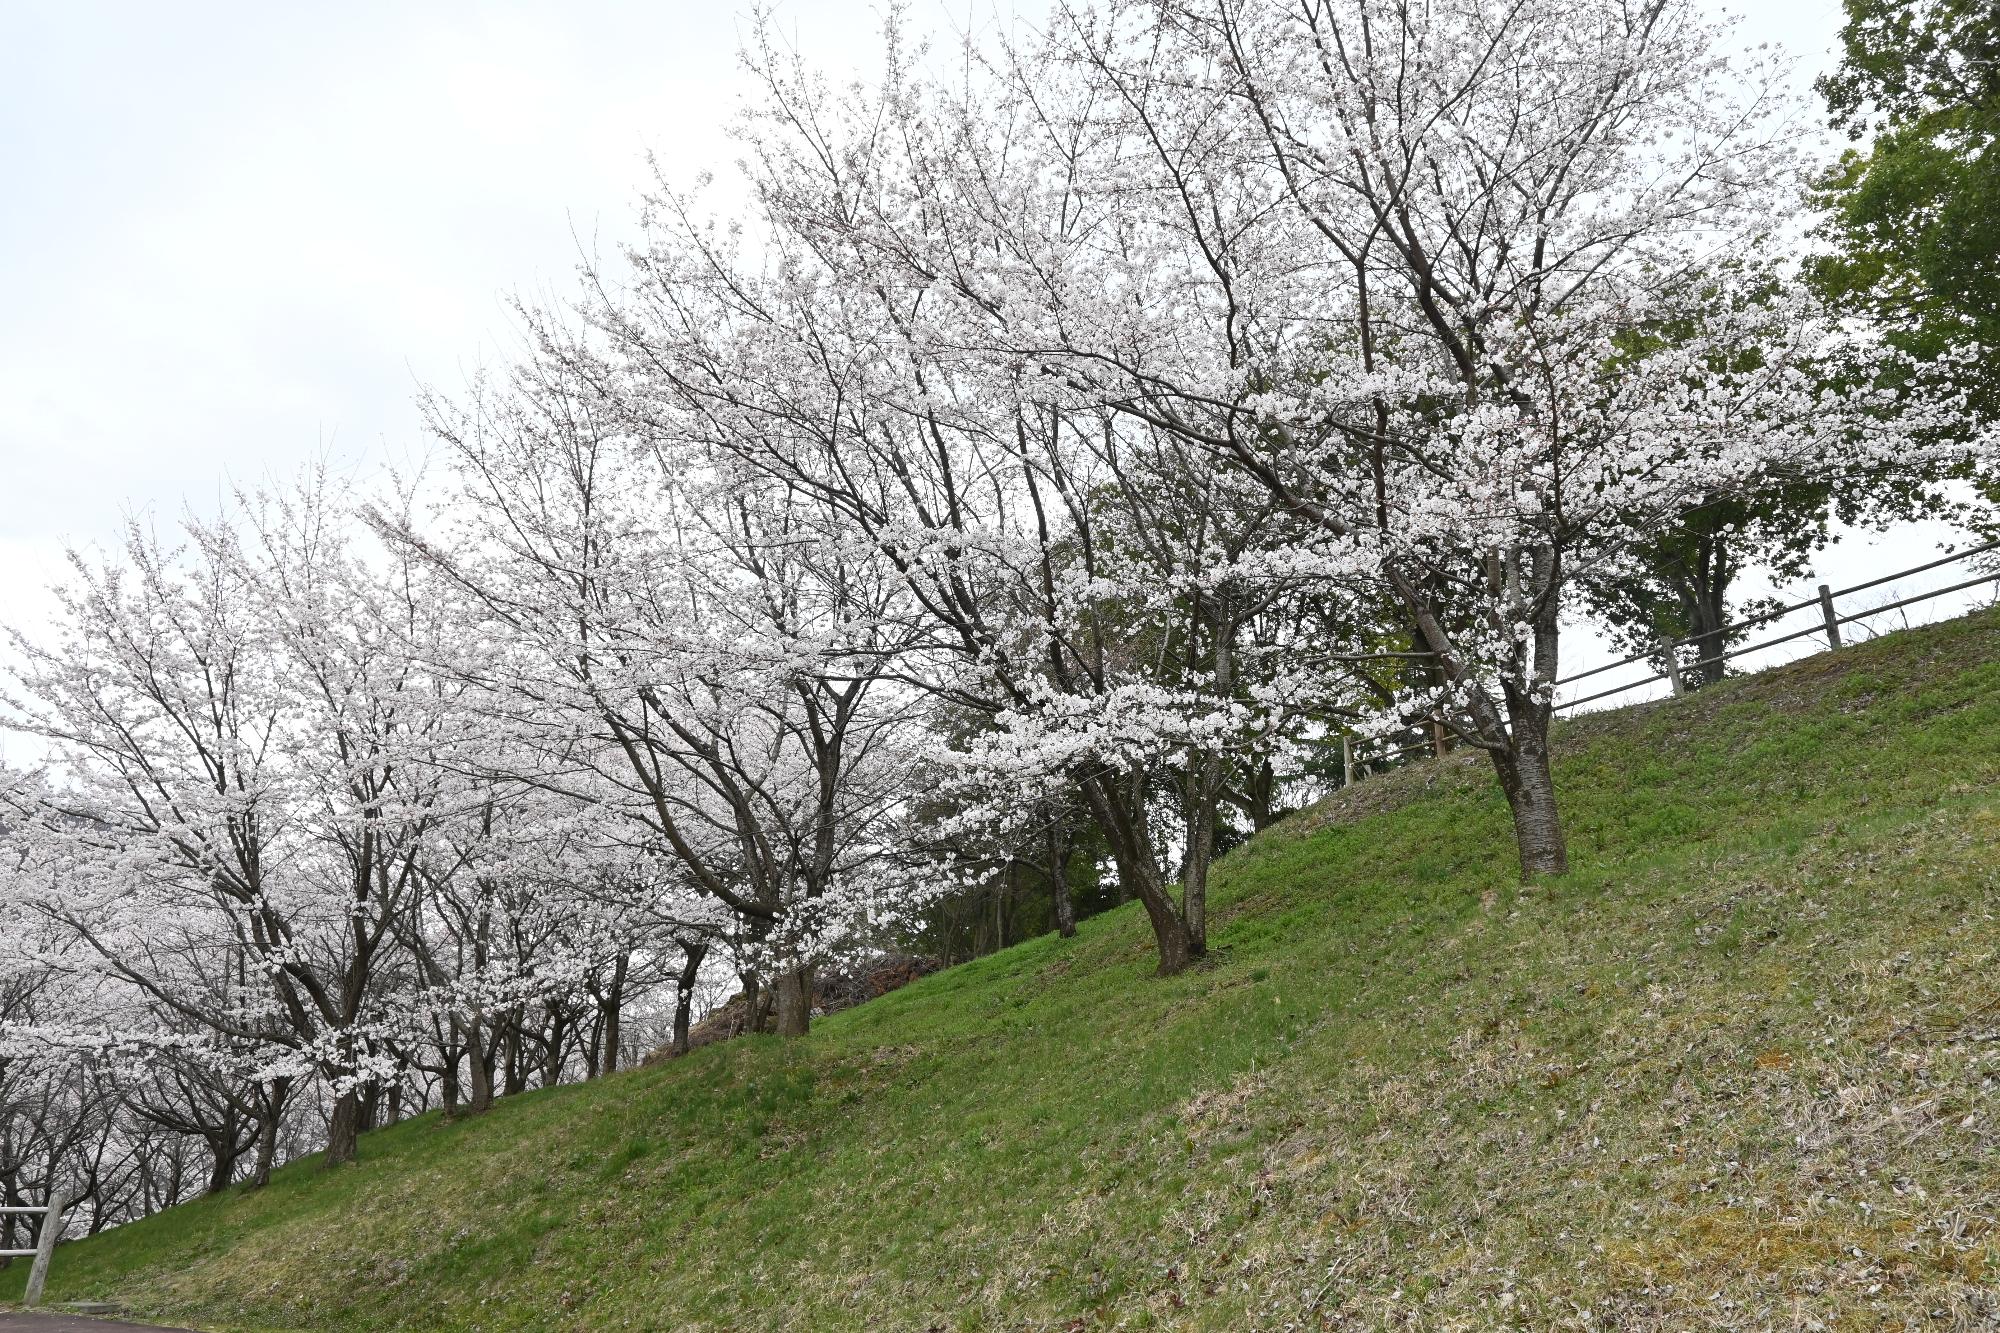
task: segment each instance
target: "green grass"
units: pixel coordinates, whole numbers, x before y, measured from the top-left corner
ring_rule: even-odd
[[[2000,615],[1986,613],[1728,683],[1693,698],[1585,718],[1562,732],[1559,774],[1575,869],[1560,881],[1518,889],[1504,804],[1479,761],[1460,757],[1375,779],[1261,836],[1218,867],[1210,963],[1180,978],[1155,979],[1145,920],[1129,908],[948,972],[817,1024],[805,1042],[747,1039],[602,1082],[511,1098],[480,1121],[415,1120],[364,1138],[361,1165],[330,1175],[295,1164],[264,1189],[188,1205],[57,1253],[51,1299],[109,1298],[156,1317],[218,1329],[985,1329],[1435,1327],[1970,1327],[2000,1311]],[[0,1297],[19,1293],[20,1267],[0,1276]]]

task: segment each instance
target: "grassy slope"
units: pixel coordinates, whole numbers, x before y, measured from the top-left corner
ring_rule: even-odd
[[[263,1191],[194,1204],[59,1252],[53,1298],[105,1297],[213,1328],[615,1329],[1530,1326],[1874,1326],[2000,1316],[2000,785],[2000,615],[1988,613],[1567,728],[1559,768],[1577,870],[1558,884],[1516,891],[1504,807],[1487,770],[1467,758],[1403,770],[1297,818],[1224,861],[1216,891],[1213,965],[1176,979],[1152,979],[1145,921],[1129,908],[947,973],[819,1024],[805,1043],[745,1040],[597,1084],[524,1095],[474,1123],[422,1118],[366,1138],[362,1166],[329,1176],[294,1165]]]

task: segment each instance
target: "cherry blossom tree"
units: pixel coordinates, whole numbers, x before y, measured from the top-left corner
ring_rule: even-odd
[[[691,200],[663,188],[653,201],[648,247],[633,255],[637,280],[588,308],[617,360],[572,361],[650,441],[696,440],[706,461],[740,488],[780,488],[813,504],[829,529],[888,572],[905,595],[909,629],[898,670],[956,716],[981,719],[950,766],[961,820],[1005,823],[1059,786],[1078,792],[1111,845],[1121,884],[1147,907],[1165,972],[1178,971],[1205,949],[1205,878],[1225,764],[1273,710],[1239,679],[1232,644],[1274,585],[1263,558],[1298,526],[1261,492],[1189,462],[1177,441],[1096,407],[1077,411],[1040,396],[1043,383],[973,359],[940,355],[919,331],[925,314],[882,292],[843,287],[838,268],[772,219],[767,262],[754,268],[727,237],[700,221]],[[1188,785],[1180,891],[1154,827],[1156,776],[1178,763]]]
[[[583,347],[546,342],[504,389],[477,388],[466,403],[432,402],[434,428],[450,450],[461,484],[442,535],[384,520],[383,526],[477,602],[487,656],[454,668],[484,682],[537,763],[519,778],[594,804],[623,820],[628,844],[653,848],[672,862],[656,880],[680,884],[734,913],[740,938],[776,991],[778,1031],[799,1036],[809,1026],[813,972],[864,925],[905,910],[921,886],[894,835],[908,768],[909,694],[890,674],[900,635],[896,588],[812,523],[813,512],[777,486],[747,488],[710,470],[700,452],[632,432],[618,401],[590,377]]]
[[[9,789],[10,821],[31,862],[53,878],[31,905],[91,949],[107,970],[165,1012],[239,1047],[277,1044],[332,1097],[326,1157],[331,1165],[353,1159],[364,1088],[391,1068],[378,1037],[399,1011],[379,983],[396,922],[413,899],[434,833],[458,797],[447,774],[417,761],[447,716],[419,667],[397,648],[420,622],[439,630],[450,608],[415,582],[416,567],[366,556],[333,488],[312,478],[293,492],[243,498],[229,517],[183,522],[184,547],[168,547],[134,523],[118,559],[76,559],[52,641],[17,638],[16,726],[49,747],[45,778]],[[240,984],[219,985],[236,968]]]
[[[1656,535],[1695,503],[1891,462],[1912,464],[1957,403],[1915,394],[1889,348],[1817,307],[1790,274],[1746,300],[1726,259],[1772,245],[1796,207],[1799,160],[1775,62],[1721,57],[1721,33],[1689,1],[1456,3],[1117,0],[1101,6],[1059,5],[1045,35],[968,49],[964,77],[930,80],[894,45],[882,88],[837,90],[764,47],[752,60],[766,86],[747,133],[759,201],[849,292],[893,293],[928,353],[1042,378],[1046,397],[1131,418],[1256,481],[1282,509],[1322,535],[1302,551],[1332,588],[1366,580],[1393,600],[1434,669],[1434,686],[1406,694],[1384,728],[1433,715],[1490,756],[1513,809],[1523,875],[1561,871],[1568,864],[1547,748],[1562,615],[1581,577]],[[1700,331],[1642,358],[1622,354],[1621,338],[1652,321]]]

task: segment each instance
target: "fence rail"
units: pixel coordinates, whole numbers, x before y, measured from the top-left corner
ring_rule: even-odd
[[[40,1304],[54,1247],[61,1234],[64,1214],[69,1200],[58,1190],[51,1193],[46,1203],[40,1206],[14,1206],[0,1207],[0,1215],[20,1215],[39,1216],[41,1220],[37,1232],[37,1243],[34,1249],[0,1250],[0,1258],[33,1257],[33,1262],[23,1296],[23,1306],[32,1307]]]
[[[1826,638],[1828,650],[1843,647],[1841,628],[1868,618],[1988,584],[2000,584],[2000,569],[1892,601],[1840,614],[1838,600],[2000,549],[2000,541],[1991,541],[1948,554],[1937,559],[1836,590],[1821,582],[1815,595],[1719,627],[1707,634],[1660,640],[1654,647],[1556,680],[1557,689],[1636,663],[1662,663],[1663,671],[1559,703],[1554,710],[1558,713],[1666,681],[1676,697],[1686,692],[1686,675],[1701,668],[1817,635]],[[1344,778],[1349,784],[1366,776],[1369,769],[1425,752],[1441,755],[1450,748],[1449,733],[1442,719],[1430,719],[1433,738],[1385,751],[1364,754],[1349,738],[1343,737]],[[1822,613],[1818,623],[1687,662],[1680,661],[1679,649],[1762,626],[1816,606]]]

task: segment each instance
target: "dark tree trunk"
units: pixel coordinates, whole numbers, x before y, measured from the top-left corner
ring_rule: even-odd
[[[686,1055],[690,1048],[692,993],[686,989],[681,989],[676,996],[671,1045],[671,1054],[677,1057]]]
[[[1558,813],[1548,742],[1552,710],[1549,702],[1556,677],[1559,627],[1556,599],[1547,596],[1534,611],[1534,681],[1525,685],[1502,679],[1508,718],[1503,722],[1499,706],[1484,686],[1474,683],[1464,697],[1470,725],[1466,735],[1487,750],[1512,811],[1522,882],[1568,871],[1566,845]],[[1388,572],[1426,647],[1434,654],[1437,668],[1455,683],[1463,683],[1467,674],[1463,660],[1437,617],[1434,606],[1405,572],[1390,567]],[[1555,552],[1545,547],[1526,552],[1524,581],[1533,589],[1557,587],[1560,562]],[[1491,576],[1497,589],[1503,576],[1496,559]]]
[[[1142,887],[1137,894],[1145,908],[1156,939],[1158,954],[1157,975],[1170,976],[1182,972],[1199,956],[1180,919],[1164,892]]]
[[[1727,648],[1725,632],[1728,592],[1737,571],[1724,533],[1710,533],[1700,537],[1693,569],[1680,565],[1666,572],[1665,578],[1681,606],[1694,656],[1692,664],[1682,672],[1684,683],[1693,689],[1721,681],[1727,665],[1718,659]]]
[[[1055,880],[1052,890],[1055,922],[1059,937],[1070,938],[1076,936],[1077,920],[1074,898],[1065,876]]]
[[[622,1012],[623,990],[628,967],[628,956],[622,953],[618,956],[602,1008],[603,1020],[603,1034],[602,1055],[599,1063],[600,1073],[609,1074],[617,1071],[622,1033]]]
[[[1135,813],[1114,789],[1114,784],[1098,776],[1081,777],[1080,786],[1110,846],[1119,872],[1121,900],[1137,896],[1144,906],[1156,940],[1160,976],[1173,975],[1184,970],[1205,951],[1205,943],[1192,937],[1180,912],[1162,882],[1144,821],[1143,807]],[[1133,784],[1137,790],[1138,778],[1135,774]]]
[[[1719,659],[1721,654],[1727,651],[1726,636],[1723,630],[1726,612],[1725,589],[1721,587],[1707,587],[1700,590],[1691,607],[1694,631],[1693,642],[1697,665],[1686,674],[1688,683],[1697,688],[1718,682],[1724,677],[1727,664]]]
[[[683,945],[684,961],[678,976],[671,1051],[676,1056],[685,1056],[690,1048],[691,1011],[700,970],[709,946],[705,940]]]
[[[494,1098],[493,1069],[491,1044],[482,1039],[482,1024],[476,1020],[465,1024],[468,1076],[470,1084],[470,1094],[466,1113],[477,1116],[491,1109]]]
[[[362,1124],[362,1098],[358,1092],[350,1090],[341,1094],[335,1099],[330,1117],[323,1165],[329,1169],[354,1162],[358,1155],[358,1139]]]
[[[1047,835],[1049,861],[1048,866],[1054,915],[1059,936],[1069,939],[1075,935],[1077,923],[1075,904],[1068,877],[1068,872],[1071,854],[1069,841],[1058,825],[1052,824]]]
[[[558,1010],[549,1014],[548,1040],[542,1063],[542,1087],[554,1087],[560,1083],[562,1069],[564,1044],[569,1026]]]
[[[228,1189],[233,1179],[234,1167],[241,1154],[235,1139],[235,1124],[232,1118],[223,1136],[210,1137],[207,1141],[212,1157],[212,1165],[204,1193],[210,1195],[218,1194]]]
[[[26,1248],[17,1237],[17,1229],[23,1225],[18,1220],[22,1215],[9,1212],[0,1214],[0,1248],[11,1249]],[[26,1206],[18,1186],[18,1175],[10,1172],[0,1176],[0,1203],[9,1208]],[[12,1260],[0,1260],[0,1268],[10,1264]]]
[[[1512,814],[1523,882],[1545,875],[1560,875],[1568,870],[1566,844],[1558,812],[1554,780],[1547,746],[1545,721],[1539,735],[1528,734],[1529,724],[1516,720],[1513,741],[1507,752],[1494,753],[1495,765]]]
[[[776,994],[776,1032],[780,1037],[793,1038],[807,1036],[811,1019],[813,980],[813,969],[809,966],[800,966],[780,974],[775,980],[773,988]]]
[[[290,1079],[275,1079],[265,1089],[260,1089],[258,1133],[255,1161],[251,1181],[253,1189],[267,1186],[275,1166],[284,1106],[290,1092]]]
[[[1214,814],[1212,804],[1192,824],[1188,831],[1188,845],[1182,889],[1183,904],[1183,924],[1193,957],[1204,956],[1206,949],[1205,888],[1213,858],[1214,838]]]
[[[768,996],[759,976],[754,973],[740,974],[743,983],[744,1007],[741,1030],[745,1034],[761,1034],[767,1030]]]
[[[1215,851],[1218,812],[1226,771],[1222,753],[1212,750],[1194,757],[1188,765],[1184,831],[1185,846],[1181,896],[1181,917],[1193,958],[1206,954],[1206,886]],[[1219,591],[1215,598],[1216,609],[1212,667],[1216,691],[1224,698],[1233,695],[1235,675],[1234,641],[1237,630],[1230,613],[1228,595]]]
[[[1187,774],[1182,886],[1183,922],[1194,956],[1205,954],[1206,921],[1205,916],[1206,886],[1214,856],[1218,807],[1223,775],[1220,755],[1199,756]]]
[[[1274,822],[1275,814],[1274,805],[1277,783],[1275,766],[1267,759],[1262,759],[1245,778],[1240,807],[1249,818],[1253,832],[1262,832]]]
[[[503,1095],[514,1096],[526,1089],[526,1071],[523,1055],[522,1027],[524,1016],[516,1013],[507,1021],[501,1041],[501,1046],[504,1063]]]

